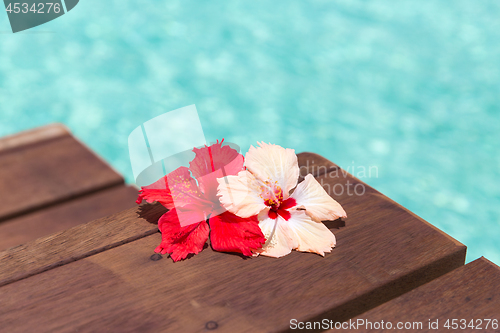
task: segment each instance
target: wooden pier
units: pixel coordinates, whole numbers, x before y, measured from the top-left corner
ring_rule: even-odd
[[[427,327],[429,321],[452,319],[500,319],[500,268],[483,257],[464,266],[466,247],[462,244],[321,156],[311,153],[298,154],[302,177],[311,172],[348,213],[348,219],[324,222],[336,235],[338,247],[324,257],[315,254],[294,252],[280,259],[261,257],[245,259],[237,255],[215,252],[208,248],[190,259],[174,263],[169,258],[151,255],[162,238],[155,223],[166,209],[157,204],[135,205],[137,190],[124,184],[123,178],[60,125],[52,125],[3,139],[0,143],[0,188],[3,193],[0,202],[0,320],[0,332],[281,332],[292,331],[291,322],[344,322],[358,319],[388,322],[423,321],[422,331],[435,331]],[[334,187],[346,186],[347,182],[364,190],[363,195],[333,192]],[[348,329],[344,331],[384,331],[375,329]],[[327,331],[323,326],[310,331]],[[456,331],[475,331],[470,327]],[[496,332],[491,327],[483,332]]]

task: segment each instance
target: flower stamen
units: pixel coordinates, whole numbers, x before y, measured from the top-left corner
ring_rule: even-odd
[[[260,187],[260,192],[259,196],[263,199],[266,206],[270,207],[268,215],[270,219],[276,219],[279,215],[286,220],[290,219],[291,214],[288,210],[296,205],[295,201],[292,197],[284,200],[283,189],[279,186],[277,181],[272,182],[267,179]]]

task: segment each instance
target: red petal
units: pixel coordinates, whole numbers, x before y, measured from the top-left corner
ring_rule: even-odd
[[[276,219],[279,215],[287,221],[291,218],[291,213],[287,210],[289,209],[295,206],[296,206],[296,201],[295,199],[290,197],[281,203],[277,210],[273,210],[273,209],[269,210],[268,214],[269,218],[274,219]]]
[[[171,209],[194,203],[199,201],[198,199],[204,197],[199,190],[195,180],[191,176],[188,168],[184,167],[180,167],[152,184],[141,188],[137,203],[140,203],[143,199],[151,203],[157,201],[169,209]]]
[[[219,215],[211,217],[209,220],[211,231],[210,233],[211,245],[214,250],[224,252],[236,252],[241,253],[246,256],[252,256],[252,250],[260,249],[265,242],[265,238],[260,229],[257,217],[257,215],[247,218],[241,218],[227,211]]]
[[[216,179],[227,175],[235,175],[243,169],[244,159],[243,155],[239,154],[236,150],[228,146],[222,146],[223,139],[222,141],[207,147],[193,149],[196,155],[194,159],[190,163],[190,169],[193,175],[198,181],[200,188],[208,198],[217,200],[216,195],[218,183],[217,183]]]
[[[186,205],[182,207],[176,207],[177,218],[179,222],[181,227],[185,227],[192,224],[198,223],[201,221],[206,221],[208,215],[212,210],[212,205],[206,204],[202,202],[194,202],[194,203]]]
[[[280,207],[277,212],[281,217],[287,221],[291,218],[291,213],[287,210],[283,209]]]
[[[280,204],[279,209],[286,209],[286,210],[291,208],[295,206],[296,206],[296,200],[294,198],[290,197],[289,198],[285,200]]]
[[[159,228],[162,234],[162,242],[155,250],[155,252],[161,252],[162,254],[169,253],[174,262],[184,259],[191,253],[196,254],[202,251],[209,234],[209,228],[207,223],[203,219],[200,223],[191,224],[185,227],[181,227],[175,208],[162,215],[158,222]]]
[[[194,148],[193,151],[196,155],[194,159],[190,163],[190,169],[194,177],[198,178],[226,166],[231,164],[232,166],[238,170],[226,170],[227,173],[233,175],[242,170],[243,164],[243,156],[234,149],[226,145],[222,146],[223,140],[207,147],[198,148]],[[237,158],[240,164],[233,164],[231,163]]]
[[[143,186],[139,192],[138,198],[136,202],[138,205],[143,201],[141,200],[146,200],[147,202],[152,203],[156,201],[161,203],[164,206],[168,208],[173,203],[172,198],[169,190],[167,184],[167,180],[166,175],[154,183],[147,186]]]

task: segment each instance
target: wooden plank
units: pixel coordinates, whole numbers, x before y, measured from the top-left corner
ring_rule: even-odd
[[[122,185],[71,200],[57,205],[15,218],[0,223],[0,251],[15,246],[79,225],[129,208],[136,207],[137,191],[134,187]]]
[[[349,216],[345,223],[329,222],[324,223],[334,229],[338,243],[334,251],[323,258],[314,254],[294,252],[283,258],[258,257],[245,260],[236,255],[214,252],[208,249],[188,260],[174,263],[167,259],[151,262],[150,257],[161,238],[158,233],[140,239],[4,286],[0,290],[3,311],[0,315],[0,322],[7,322],[14,330],[24,331],[35,327],[40,331],[61,331],[68,327],[90,331],[112,329],[117,331],[130,330],[151,331],[164,330],[190,332],[202,331],[210,320],[216,322],[220,332],[240,332],[285,331],[289,329],[291,319],[302,321],[328,318],[335,321],[342,321],[362,313],[463,265],[466,247],[366,185],[364,194],[359,196],[344,194],[333,196],[343,205]],[[328,173],[317,178],[333,191],[335,184],[362,184],[359,180],[341,173],[337,178]],[[118,223],[106,219],[107,224],[137,226],[144,222],[130,210],[114,216]],[[101,229],[106,230],[96,220],[85,233],[72,237],[70,244],[78,243],[78,238],[89,239],[88,234],[98,237]],[[61,257],[61,248],[43,256]],[[25,257],[17,261],[18,266],[25,266]],[[32,243],[31,252],[39,252],[37,245]],[[68,253],[79,251],[74,245]],[[10,260],[4,256],[6,264]]]
[[[4,194],[0,203],[0,221],[16,217],[31,211],[48,207],[76,197],[119,185],[124,183],[124,179],[108,165],[72,136],[65,127],[56,124],[21,133],[0,140],[0,189]]]
[[[2,302],[0,321],[11,332],[23,332],[36,327],[36,332],[87,331],[139,332],[167,331],[172,332],[196,332],[205,331],[206,326],[218,325],[217,332],[261,332],[266,326],[261,326],[262,320],[255,322],[252,312],[259,311],[259,304],[246,312],[234,311],[250,299],[255,302],[255,295],[247,295],[257,287],[251,281],[258,281],[262,278],[254,269],[242,280],[237,294],[230,294],[234,289],[225,290],[227,285],[237,283],[232,280],[240,275],[234,273],[249,268],[247,264],[266,262],[268,270],[264,272],[264,278],[274,273],[273,259],[243,260],[237,256],[215,253],[210,250],[203,251],[197,258],[174,264],[168,259],[156,261],[149,260],[153,249],[160,240],[160,235],[156,234],[142,239],[75,262],[0,288],[0,298]],[[275,286],[280,284],[277,280]],[[39,284],[35,289],[34,284]]]
[[[54,268],[106,250],[157,232],[156,220],[167,210],[160,205],[143,204],[140,208],[135,207],[113,215],[68,229],[64,231],[40,238],[32,242],[10,248],[0,253],[0,286],[5,285]]]
[[[300,177],[299,181],[303,180],[306,175],[310,173],[316,177],[330,172],[339,168],[339,166],[318,154],[309,152],[302,152],[304,153],[297,154],[300,171]]]
[[[482,257],[441,277],[356,317],[351,320],[361,325],[357,327],[352,325],[352,329],[338,330],[332,329],[327,332],[351,331],[376,332],[382,331],[381,321],[384,321],[386,329],[389,325],[397,330],[397,325],[408,325],[405,332],[425,332],[448,331],[473,332],[481,331],[492,332],[500,332],[500,267]],[[487,319],[496,320],[497,326],[492,322],[488,323]],[[451,329],[444,327],[448,319]],[[457,326],[453,329],[453,319],[456,319]],[[474,329],[470,327],[471,319]]]
[[[12,135],[0,138],[0,154],[10,150],[15,149],[24,149],[31,145],[36,144],[64,136],[70,135],[69,131],[64,125],[60,124],[52,124],[44,126]]]

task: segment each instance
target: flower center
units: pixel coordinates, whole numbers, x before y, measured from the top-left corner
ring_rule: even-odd
[[[275,182],[265,181],[263,185],[260,186],[260,192],[261,192],[260,196],[264,201],[267,206],[274,207],[279,207],[279,206],[283,200],[283,192],[281,188],[275,180]]]
[[[279,215],[286,220],[289,220],[291,216],[290,212],[288,210],[296,205],[295,199],[289,198],[283,201],[283,191],[277,182],[265,181],[263,185],[260,186],[261,193],[260,196],[264,201],[265,204],[270,207],[268,215],[271,219],[276,219]]]

